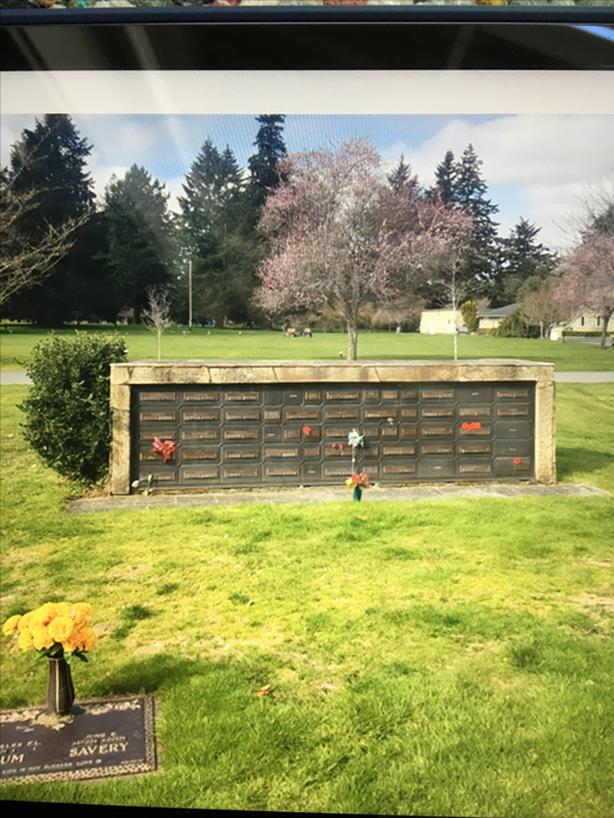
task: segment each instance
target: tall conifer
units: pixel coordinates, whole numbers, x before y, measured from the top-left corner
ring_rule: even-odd
[[[80,136],[70,116],[63,114],[47,114],[41,119],[36,119],[33,129],[25,129],[11,150],[9,172],[13,178],[13,186],[16,192],[33,190],[37,192],[33,207],[21,217],[19,228],[30,236],[43,235],[47,225],[57,225],[72,217],[79,217],[93,209],[95,198],[92,179],[86,167],[91,148],[86,139]],[[45,325],[56,325],[72,318],[83,317],[96,304],[83,302],[82,296],[96,289],[104,272],[92,257],[96,253],[99,236],[97,220],[93,219],[75,231],[73,246],[63,258],[59,260],[43,284],[19,293],[5,308],[5,313],[16,318],[26,318]],[[86,279],[92,285],[88,289]]]
[[[106,189],[104,200],[105,207],[106,245],[103,255],[110,270],[116,309],[133,308],[135,321],[139,322],[141,312],[147,301],[146,291],[148,287],[169,285],[171,277],[171,223],[168,208],[168,194],[162,184],[142,167],[133,164],[122,179],[113,177]]]

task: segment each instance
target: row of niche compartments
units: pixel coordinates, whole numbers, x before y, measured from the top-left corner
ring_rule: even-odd
[[[260,464],[213,464],[183,465],[169,469],[142,469],[139,477],[144,481],[151,473],[155,485],[189,485],[193,482],[200,483],[205,482],[223,485],[236,481],[252,486],[256,483],[295,481],[293,485],[343,482],[351,475],[347,465],[322,463],[291,463],[272,462]],[[500,457],[493,460],[485,458],[465,458],[458,460],[450,458],[429,458],[422,460],[402,460],[389,463],[378,463],[367,469],[371,482],[397,482],[410,479],[473,479],[496,477],[529,478],[532,474],[532,457]]]
[[[196,462],[222,462],[282,460],[325,459],[352,459],[352,450],[347,448],[343,449],[311,445],[293,446],[265,446],[260,447],[230,446],[216,447],[204,446],[181,446],[176,449],[172,459],[175,463]],[[494,456],[529,457],[532,453],[531,441],[500,440],[493,442],[477,442],[449,444],[378,444],[360,451],[356,456],[356,463],[370,462],[387,458],[439,456]],[[142,449],[139,452],[139,462],[160,463],[160,457],[155,451]]]
[[[529,403],[499,404],[494,405],[486,404],[464,405],[421,405],[414,407],[393,407],[389,406],[373,407],[363,406],[338,408],[334,407],[317,408],[313,407],[284,407],[280,409],[240,408],[210,408],[166,410],[143,410],[139,412],[138,419],[140,423],[206,423],[214,425],[224,425],[249,422],[312,424],[331,421],[359,425],[371,422],[382,422],[391,423],[413,419],[417,420],[445,418],[475,420],[483,418],[528,418],[532,416],[532,407]]]
[[[382,402],[416,403],[433,401],[438,402],[444,401],[493,402],[493,400],[531,401],[534,384],[515,384],[503,386],[495,384],[483,385],[472,384],[422,385],[411,386],[405,385],[375,387],[368,385],[324,387],[274,387],[263,385],[251,387],[238,386],[233,389],[226,385],[222,387],[164,390],[153,388],[135,387],[138,406],[156,403],[168,406],[179,406],[199,404],[208,405],[223,405],[227,404],[275,406],[286,405],[313,405],[333,403],[378,404]]]
[[[172,440],[177,443],[195,443],[226,444],[234,442],[262,443],[300,442],[307,444],[321,442],[347,446],[347,428],[334,426],[311,427],[307,433],[302,428],[259,425],[251,427],[212,427],[180,429],[155,427],[151,429],[140,428],[139,439],[141,445],[158,438],[162,440]],[[530,440],[533,436],[533,423],[526,420],[487,422],[483,421],[470,423],[456,422],[366,426],[361,428],[364,438],[364,448],[381,441],[403,439],[450,439],[482,438]]]

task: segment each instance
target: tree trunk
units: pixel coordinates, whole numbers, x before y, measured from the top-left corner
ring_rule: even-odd
[[[454,328],[453,344],[453,348],[454,360],[457,361],[458,359],[458,334],[456,326]]]
[[[355,323],[348,321],[346,325],[347,326],[348,342],[348,350],[347,359],[353,361],[357,359],[357,328]]]
[[[604,310],[601,316],[603,323],[600,345],[601,348],[605,348],[606,344],[607,336],[607,331],[609,320],[614,310]]]

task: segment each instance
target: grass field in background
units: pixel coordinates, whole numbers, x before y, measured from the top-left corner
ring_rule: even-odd
[[[529,498],[392,503],[344,502],[317,505],[269,506],[260,505],[68,515],[62,505],[75,489],[41,465],[21,441],[17,406],[28,387],[2,387],[2,618],[52,599],[91,601],[100,638],[88,664],[74,667],[77,698],[153,691],[158,697],[159,772],[104,781],[4,784],[0,798],[128,805],[396,814],[600,818],[614,814],[611,677],[614,667],[611,584],[614,548],[614,502],[612,498]],[[585,481],[614,491],[614,385],[557,387],[558,465],[562,481]],[[47,669],[39,660],[16,650],[3,638],[1,707],[43,704]],[[255,696],[265,684],[273,687],[268,697]]]
[[[171,359],[192,358],[249,359],[339,359],[339,352],[347,353],[346,333],[315,333],[311,339],[286,337],[279,331],[253,330],[211,330],[196,327],[191,333],[176,329],[167,331],[163,337],[163,358]],[[614,370],[614,351],[585,344],[529,339],[509,339],[484,336],[459,336],[459,353],[461,358],[523,358],[531,360],[553,362],[558,370],[582,370],[591,371]],[[431,336],[414,333],[374,332],[360,331],[357,352],[360,359],[444,359],[453,357],[452,336]],[[43,331],[21,326],[6,327],[0,327],[0,367],[5,370],[23,369],[25,361],[35,343],[46,335]],[[118,329],[127,341],[130,360],[156,357],[156,338],[147,328],[125,326]],[[55,330],[57,335],[71,337],[75,329]],[[96,329],[78,331],[102,331]]]

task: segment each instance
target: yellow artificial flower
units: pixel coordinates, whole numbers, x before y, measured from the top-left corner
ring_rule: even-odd
[[[4,635],[9,635],[17,632],[19,623],[22,617],[16,614],[8,618],[4,624],[2,630]]]
[[[30,650],[33,646],[33,642],[32,635],[29,629],[21,631],[18,638],[18,647],[22,650]]]
[[[20,632],[27,631],[30,626],[33,617],[34,611],[29,611],[21,617],[18,626],[18,631]]]
[[[83,641],[82,642],[82,649],[86,651],[90,651],[96,643],[97,639],[95,632],[91,626],[86,626],[80,630],[80,635]]]
[[[41,606],[32,612],[32,622],[37,624],[48,625],[56,615],[56,606],[52,603],[46,603]]]
[[[55,605],[55,616],[71,616],[71,611],[72,605],[67,602],[60,602]]]
[[[32,639],[32,645],[35,650],[40,650],[53,646],[54,640],[46,626],[35,623],[32,626],[30,630]]]
[[[57,616],[49,625],[48,630],[54,641],[59,642],[69,639],[74,627],[74,623],[70,616]]]
[[[80,624],[85,623],[88,618],[92,613],[92,606],[86,603],[77,603],[74,605],[75,623]]]

